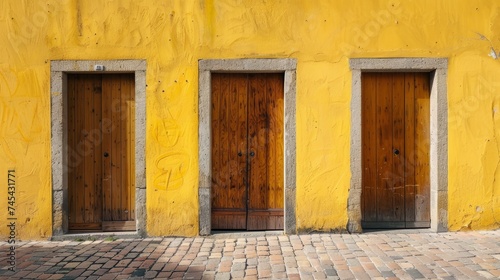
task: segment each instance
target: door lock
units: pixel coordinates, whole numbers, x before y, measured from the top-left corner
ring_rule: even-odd
[[[398,149],[394,149],[394,153],[395,155],[399,155],[400,151]]]

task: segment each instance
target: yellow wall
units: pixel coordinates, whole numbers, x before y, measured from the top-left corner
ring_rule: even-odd
[[[492,50],[500,56],[500,2],[493,0],[476,1],[460,0],[383,0],[375,1],[354,0],[322,1],[165,0],[104,1],[58,0],[28,1],[0,0],[0,124],[0,224],[6,223],[7,170],[16,169],[18,239],[41,239],[51,236],[50,87],[50,60],[147,59],[147,230],[150,235],[196,235],[198,231],[197,80],[197,60],[208,58],[232,58],[289,57],[297,59],[297,229],[302,230],[337,230],[345,228],[347,221],[347,202],[350,180],[350,107],[351,75],[347,59],[354,57],[449,57],[448,87],[449,111],[449,230],[499,228],[500,219],[500,62],[489,55]],[[0,237],[8,237],[8,228],[1,226]],[[171,169],[170,180],[165,180]]]

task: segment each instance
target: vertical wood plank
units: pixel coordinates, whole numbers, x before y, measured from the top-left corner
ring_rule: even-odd
[[[112,150],[112,132],[114,128],[112,120],[112,90],[113,92],[112,76],[108,75],[104,75],[102,78],[102,151],[102,166],[103,178],[102,182],[103,204],[103,221],[112,221],[112,169],[112,162],[111,158]],[[108,156],[104,156],[106,153]]]
[[[415,152],[415,107],[414,103],[415,99],[415,92],[414,73],[406,73],[405,76],[405,222],[415,222],[415,170],[414,166]]]
[[[266,111],[266,92],[265,81],[261,75],[255,74],[249,75],[249,86],[250,90],[249,105],[249,152],[256,154],[250,157],[249,161],[250,167],[250,173],[249,194],[250,200],[249,205],[249,209],[267,209],[267,172],[266,168],[267,152],[267,127],[268,115]]]
[[[220,164],[221,153],[220,148],[220,124],[221,120],[219,107],[221,94],[220,91],[220,86],[221,74],[216,73],[212,73],[211,88],[211,130],[212,134],[211,141],[211,153],[212,175],[212,182],[211,187],[212,199],[211,203],[212,205],[212,209],[216,209],[221,207],[220,196]],[[219,218],[214,218],[214,224],[212,224],[212,227],[218,228],[219,222]]]
[[[102,202],[103,198],[102,193],[102,130],[102,75],[96,75],[97,82],[94,85],[94,108],[93,106],[94,114],[94,124],[96,136],[95,137],[95,151],[94,156],[95,164],[94,168],[95,172],[95,176],[94,181],[96,198],[95,199],[94,218],[95,216],[94,222],[101,223],[102,221]]]
[[[246,215],[248,195],[247,191],[248,179],[248,165],[247,165],[249,157],[248,152],[248,96],[248,76],[245,74],[240,74],[240,78],[238,80],[238,94],[237,101],[238,105],[237,112],[234,113],[238,120],[237,135],[236,139],[237,143],[237,151],[238,173],[235,175],[239,177],[238,184],[241,194],[241,203],[238,207],[244,211],[245,211],[245,217],[241,219],[239,224],[240,228],[246,228],[247,224],[247,219]]]
[[[416,182],[415,195],[415,220],[418,222],[423,222],[430,221],[430,172],[429,168],[430,134],[430,98],[429,75],[428,73],[415,73],[415,178]]]
[[[129,187],[129,181],[128,158],[129,154],[128,147],[128,131],[127,104],[129,93],[130,87],[126,74],[119,75],[121,93],[120,96],[120,100],[118,108],[120,118],[119,116],[120,130],[116,132],[119,133],[121,141],[119,146],[120,150],[120,159],[119,164],[121,168],[120,172],[121,182],[119,186],[120,189],[121,199],[118,203],[119,207],[119,220],[128,220],[128,216],[129,194],[130,196]]]
[[[257,160],[259,172],[262,175],[257,179],[260,179],[258,184],[260,192],[260,207],[263,209],[269,209],[269,196],[270,191],[269,189],[268,162],[267,163],[269,148],[269,120],[270,116],[267,110],[268,97],[266,93],[266,74],[258,74],[259,88],[257,113],[258,115],[258,132],[257,136],[258,142],[258,150],[256,150],[255,157]]]
[[[120,103],[120,125],[121,141],[121,164],[120,162],[121,170],[121,195],[120,212],[121,210],[120,220],[125,220],[123,221],[131,220],[131,196],[134,191],[132,177],[134,170],[132,165],[131,156],[133,152],[133,139],[131,133],[132,119],[131,112],[131,108],[133,104],[132,98],[134,90],[134,76],[131,74],[122,74],[120,77],[121,90]]]
[[[393,111],[392,123],[393,127],[393,145],[392,149],[393,155],[393,162],[392,175],[393,183],[392,187],[393,189],[392,198],[392,205],[393,221],[405,221],[405,192],[404,183],[405,168],[404,164],[405,154],[405,92],[404,73],[392,73]]]
[[[257,101],[256,100],[257,90],[255,86],[255,75],[249,75],[248,88],[249,89],[248,96],[248,116],[247,114],[248,122],[248,210],[258,207],[259,203],[259,192],[255,190],[258,183],[256,179],[260,174],[256,164],[254,164],[255,156],[253,158],[250,154],[252,153],[257,154],[258,152],[258,137],[257,139],[258,131],[258,118],[256,114]],[[247,220],[247,226],[251,227],[251,221]]]
[[[362,205],[363,221],[377,221],[377,146],[377,114],[376,110],[377,106],[376,102],[377,100],[377,78],[376,73],[363,73],[362,76],[362,157]]]
[[[85,187],[84,183],[85,165],[85,157],[86,149],[85,140],[83,132],[85,128],[84,116],[85,114],[85,81],[83,76],[79,76],[76,78],[75,91],[75,103],[76,107],[75,114],[75,121],[76,149],[79,155],[79,162],[76,168],[75,191],[75,206],[77,211],[75,219],[75,223],[85,223]]]
[[[269,74],[265,76],[265,93],[267,101],[265,105],[268,118],[267,119],[267,143],[266,147],[267,152],[266,163],[266,169],[267,177],[266,182],[268,194],[267,197],[267,208],[278,208],[276,204],[276,170],[277,166],[276,157],[276,141],[277,143],[276,134],[277,116],[275,111],[277,106],[276,102],[278,94],[275,89],[277,81],[277,74]],[[268,228],[272,228],[270,224]]]
[[[270,207],[271,208],[280,209],[284,209],[284,136],[283,132],[284,128],[284,75],[281,73],[277,73],[270,76],[270,86],[268,90],[269,98],[272,102],[272,106],[268,106],[271,121],[270,124],[270,136],[272,133],[273,139],[268,142],[272,150],[270,151],[274,154],[274,158],[268,162],[273,165],[268,168],[274,172],[274,179],[271,175],[270,184],[274,184],[274,200]],[[281,228],[277,223],[274,228]],[[277,221],[284,218],[277,217]]]
[[[112,198],[111,196],[112,204],[111,202],[112,209],[111,213],[112,217],[112,221],[117,221],[121,220],[121,213],[122,187],[121,189],[122,181],[121,172],[122,168],[121,164],[122,158],[121,153],[123,152],[122,148],[121,129],[121,120],[120,122],[121,114],[121,79],[120,75],[110,75],[111,91],[110,93],[112,97],[111,110],[112,108],[111,117],[113,128],[111,134],[111,143],[112,143],[110,156],[111,158],[111,188]]]
[[[239,216],[237,228],[242,229],[247,228],[247,214],[248,206],[247,202],[248,198],[248,162],[249,158],[248,151],[248,97],[249,93],[248,82],[248,75],[244,74],[238,74],[238,82],[237,111],[234,115],[238,117],[237,130],[237,135],[236,139],[238,156],[237,155],[238,168],[236,176],[238,177],[238,184],[240,204],[237,207],[242,210],[243,214]]]
[[[377,180],[377,221],[392,221],[394,216],[392,211],[393,207],[392,203],[393,189],[392,169],[393,165],[392,145],[393,147],[392,138],[393,133],[392,120],[393,113],[392,106],[392,76],[388,73],[378,73],[377,90],[377,131],[378,135],[377,140],[377,145],[378,149],[377,154],[377,169],[378,173]]]
[[[84,165],[85,165],[84,182],[84,222],[89,223],[93,221],[93,214],[91,210],[94,206],[93,202],[94,198],[93,189],[94,177],[94,148],[90,137],[90,133],[93,129],[93,118],[94,116],[92,111],[93,103],[93,75],[84,75],[85,84],[84,87],[84,101],[81,105],[83,108],[83,112],[84,124],[82,132],[83,140],[85,144]]]
[[[77,207],[76,209],[76,181],[78,174],[76,169],[79,157],[79,155],[76,149],[76,131],[75,126],[76,102],[75,100],[76,96],[76,79],[75,75],[68,75],[68,90],[67,88],[68,96],[68,115],[68,162],[68,203],[69,213],[68,212],[69,225],[76,222]]]
[[[224,209],[229,203],[229,194],[228,196],[230,182],[229,177],[229,153],[228,149],[229,141],[229,118],[231,117],[228,110],[229,106],[230,81],[228,76],[227,78],[221,79],[221,91],[220,102],[221,102],[219,107],[220,111],[219,119],[220,127],[220,149],[219,151],[221,156],[220,167],[220,182],[220,187],[219,198],[221,203]]]
[[[245,170],[245,167],[240,165],[242,161],[238,155],[240,146],[241,134],[239,130],[242,125],[240,121],[243,121],[243,130],[245,127],[246,119],[240,120],[240,115],[239,108],[245,104],[240,104],[241,99],[245,98],[247,89],[246,74],[232,74],[230,77],[230,87],[227,94],[229,99],[228,104],[228,127],[229,131],[228,135],[229,165],[229,185],[230,187],[227,193],[228,197],[228,207],[234,209],[239,209],[244,211],[246,208],[246,186],[244,180],[244,176],[240,176],[241,169]],[[236,226],[240,223],[237,221],[233,226]]]
[[[228,179],[227,202],[226,207],[236,209],[241,203],[242,198],[238,189],[237,167],[237,144],[238,100],[238,78],[234,76],[229,79],[229,91],[226,92],[227,98],[227,127],[228,131],[227,136],[227,147],[226,145],[228,160]],[[231,220],[231,228],[237,225]]]
[[[101,223],[102,219],[102,135],[100,127],[101,127],[101,110],[102,104],[101,100],[102,92],[102,75],[92,75],[92,87],[91,89],[93,97],[92,110],[88,113],[93,115],[92,126],[89,137],[92,143],[93,151],[93,171],[91,175],[92,181],[91,189],[92,195],[91,199],[92,203],[92,208],[91,210],[93,218],[88,222],[95,223]]]
[[[278,220],[277,229],[284,229],[284,215],[285,195],[284,197],[285,189],[285,181],[284,170],[285,158],[284,156],[285,152],[284,141],[285,137],[284,132],[285,124],[284,120],[285,116],[285,107],[284,84],[284,74],[279,74],[279,80],[273,90],[277,90],[275,91],[278,92],[278,98],[276,102],[276,124],[275,128],[276,134],[276,162],[277,160],[276,169],[276,204],[277,208],[281,209],[281,216]]]
[[[127,108],[128,112],[128,150],[129,157],[128,158],[129,162],[128,164],[130,172],[129,173],[129,179],[130,183],[129,192],[129,207],[128,205],[129,212],[128,219],[133,221],[135,218],[135,196],[136,192],[135,177],[135,119],[135,76],[131,74],[129,78],[131,84],[129,94],[129,100]]]

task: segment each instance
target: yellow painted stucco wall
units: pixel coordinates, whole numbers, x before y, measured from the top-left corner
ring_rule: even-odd
[[[7,201],[7,170],[15,170],[17,232],[18,239],[43,239],[52,236],[50,85],[50,60],[82,60],[145,59],[147,63],[147,133],[146,137],[147,233],[153,236],[182,235],[192,236],[198,234],[198,59],[226,58],[297,58],[297,230],[342,231],[347,225],[347,203],[350,181],[350,126],[351,77],[349,57],[448,57],[449,147],[448,224],[450,231],[500,228],[500,58],[500,2],[493,0],[476,1],[460,0],[337,0],[252,1],[234,0],[151,0],[117,1],[47,0],[26,1],[5,0],[0,2],[0,146],[0,225],[8,224]],[[9,237],[9,228],[0,226],[0,237]]]

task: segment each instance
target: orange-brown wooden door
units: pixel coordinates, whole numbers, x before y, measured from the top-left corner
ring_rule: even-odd
[[[237,229],[254,230],[283,229],[283,224],[284,185],[283,164],[283,124],[284,111],[283,86],[284,74],[225,74],[213,73],[212,78],[212,155],[212,229]]]
[[[84,230],[96,231],[135,230],[135,210],[134,137],[135,133],[134,82],[134,74],[111,74],[107,75],[81,74],[69,74],[67,85],[67,108],[68,186],[69,230],[79,231]]]
[[[413,228],[430,227],[430,192],[429,161],[430,139],[430,100],[429,73],[362,73],[362,80],[362,218],[362,227],[367,228]]]

